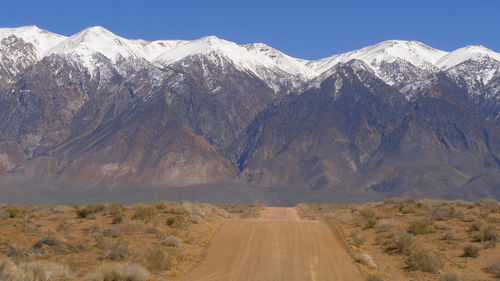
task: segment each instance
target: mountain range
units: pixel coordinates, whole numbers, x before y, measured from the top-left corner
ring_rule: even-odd
[[[178,198],[212,201],[271,201],[287,203],[305,201],[325,201],[348,202],[377,200],[394,196],[424,197],[471,200],[483,197],[500,198],[500,54],[482,46],[471,45],[447,53],[415,41],[391,40],[350,52],[312,61],[294,58],[262,43],[240,45],[212,36],[190,41],[182,40],[145,41],[125,39],[101,27],[90,27],[68,38],[31,26],[15,28],[0,28],[0,196],[7,199],[37,194],[94,194],[97,199],[105,192],[111,194],[160,192],[183,194]]]

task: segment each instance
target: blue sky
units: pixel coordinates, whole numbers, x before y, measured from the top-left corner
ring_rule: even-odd
[[[212,0],[196,1],[183,0],[171,1],[155,1],[151,0],[133,1],[80,0],[70,1],[33,1],[29,1],[6,1],[1,5],[3,11],[0,20],[0,26],[9,27],[34,24],[41,28],[65,35],[71,35],[89,26],[100,25],[123,37],[152,40],[157,39],[194,39],[209,35],[214,35],[238,43],[263,42],[292,56],[309,59],[317,59],[391,39],[416,40],[444,50],[451,50],[470,44],[481,44],[500,53],[500,0],[484,0],[468,1],[430,0],[408,1],[403,0],[339,1],[302,0],[276,1],[271,0],[223,1]]]

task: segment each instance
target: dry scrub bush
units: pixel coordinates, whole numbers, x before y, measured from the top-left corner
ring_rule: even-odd
[[[408,227],[408,233],[410,233],[416,235],[428,234],[434,232],[434,229],[431,223],[426,221],[414,221],[410,223]]]
[[[494,212],[500,212],[500,202],[497,201],[493,199],[482,199],[475,202],[476,204],[480,209],[482,214],[485,215]]]
[[[399,211],[404,214],[413,213],[414,213],[421,208],[422,208],[422,204],[418,202],[416,202],[412,199],[405,199],[400,202]]]
[[[488,265],[485,269],[484,267],[484,271],[488,273],[495,274],[499,279],[500,277],[500,259],[498,260],[497,260]]]
[[[73,280],[73,278],[69,272],[68,268],[65,266],[50,262],[37,261],[21,263],[18,265],[8,258],[0,259],[0,280],[5,281],[58,281]]]
[[[146,281],[149,277],[149,272],[145,269],[137,264],[131,263],[124,264],[108,264],[102,265],[96,269],[96,272],[89,275],[84,279],[87,281]]]
[[[441,274],[439,278],[439,281],[466,281],[466,278],[462,276],[459,272],[448,272]]]
[[[115,239],[103,239],[97,243],[96,247],[101,250],[101,254],[100,259],[103,260],[113,260],[111,261],[123,260],[127,257],[128,253],[128,244],[126,241]]]
[[[378,221],[376,212],[372,209],[366,208],[360,211],[360,215],[363,221],[362,220],[362,224],[365,229],[369,229],[375,227]]]
[[[359,230],[353,229],[351,232],[351,238],[353,242],[354,245],[358,247],[362,245],[366,240],[366,238],[362,236],[360,236]]]
[[[190,217],[190,221],[194,224],[199,224],[203,221],[202,220],[199,216],[195,215],[193,215]]]
[[[440,206],[433,210],[431,216],[433,220],[445,220],[453,218],[456,216],[455,208],[454,207],[444,206]]]
[[[104,211],[105,209],[106,211],[106,206],[101,204],[97,205],[88,205],[83,208],[78,207],[80,206],[75,206],[75,211],[78,218],[94,218],[96,214]]]
[[[183,203],[172,210],[172,213],[177,214],[183,214],[190,213],[191,211],[191,204],[185,202]]]
[[[144,204],[140,204],[140,205],[135,206],[134,210],[135,209],[132,219],[139,220],[149,220],[153,218],[156,214],[156,209],[152,206]]]
[[[477,242],[480,242],[491,241],[495,242],[499,240],[499,236],[498,231],[495,225],[486,223],[485,223],[478,227],[480,228],[476,232],[472,234],[472,239]]]
[[[171,235],[167,237],[166,237],[163,243],[165,246],[170,247],[179,247],[180,245],[180,239],[178,237]]]
[[[52,249],[58,250],[62,250],[62,244],[60,240],[56,237],[52,235],[48,235],[39,239],[34,243],[33,248],[35,251],[39,251],[45,246]]]
[[[486,249],[491,249],[496,248],[496,242],[494,241],[486,241],[484,244],[483,248]]]
[[[416,270],[425,272],[434,273],[438,271],[442,266],[441,260],[434,255],[430,253],[423,250],[419,250],[411,253],[408,257],[406,261],[409,270]]]
[[[118,213],[114,215],[111,223],[114,224],[119,224],[123,222],[123,215],[120,213]]]
[[[396,224],[394,220],[382,219],[383,220],[379,220],[377,231],[380,232],[389,232],[393,231],[395,224]]]
[[[144,228],[144,223],[140,221],[128,221],[126,222],[121,224],[117,230],[119,234],[124,235],[131,235],[135,233]]]
[[[371,274],[367,276],[366,281],[384,281],[384,279],[378,275]]]
[[[342,209],[334,212],[334,218],[338,221],[343,224],[348,224],[352,223],[353,219],[353,216],[351,211],[347,209]]]
[[[453,232],[447,232],[442,236],[442,240],[449,241],[455,240],[455,236]]]
[[[165,250],[160,247],[153,247],[146,249],[139,253],[138,258],[138,262],[145,266],[148,270],[156,272],[160,272],[170,270],[174,266],[175,262],[175,258],[170,256]]]
[[[388,250],[404,254],[408,254],[412,251],[415,246],[415,241],[412,235],[409,234],[401,231],[397,231],[399,232],[392,233],[387,243],[388,249]]]
[[[126,207],[121,204],[115,203],[111,203],[107,205],[106,206],[106,214],[109,215],[114,216],[122,213],[126,208]]]
[[[470,257],[475,258],[479,257],[479,253],[480,249],[477,247],[472,245],[468,245],[463,248],[463,252],[462,257]]]
[[[9,214],[6,212],[2,210],[0,210],[0,219],[3,219],[1,220],[9,218]]]

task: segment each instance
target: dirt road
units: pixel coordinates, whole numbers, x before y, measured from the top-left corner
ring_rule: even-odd
[[[216,235],[209,249],[206,257],[198,267],[186,275],[176,280],[183,281],[302,281],[327,281],[338,280],[351,281],[362,280],[360,273],[350,257],[331,233],[327,226],[323,222],[301,220],[294,208],[267,208],[260,219],[234,220],[225,224]]]

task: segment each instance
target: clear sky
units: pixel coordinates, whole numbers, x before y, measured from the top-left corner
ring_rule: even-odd
[[[308,59],[316,59],[356,49],[390,39],[417,40],[437,48],[449,51],[470,44],[481,44],[500,53],[500,0],[477,0],[473,1],[453,0],[374,0],[352,1],[290,0],[286,1],[262,0],[202,0],[198,1],[182,0],[171,1],[167,0],[118,1],[96,0],[36,0],[2,1],[1,8],[0,26],[9,27],[34,24],[44,29],[65,35],[71,35],[89,26],[100,25],[125,38],[160,39],[193,39],[211,35],[239,43],[263,42],[292,56]]]

